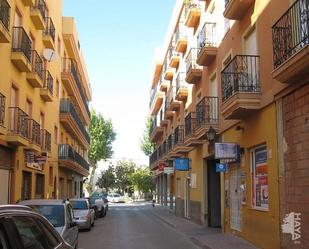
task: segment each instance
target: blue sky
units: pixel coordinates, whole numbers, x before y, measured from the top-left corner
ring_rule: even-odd
[[[140,164],[148,164],[148,158],[140,151],[139,143],[145,124],[145,120],[148,112],[150,85],[150,78],[153,66],[153,57],[155,48],[164,44],[165,39],[175,0],[161,0],[151,1],[133,0],[129,1],[123,0],[116,1],[96,0],[63,0],[63,16],[73,16],[76,22],[81,46],[85,59],[92,88],[93,98],[91,105],[105,117],[111,119],[117,134],[117,139],[113,145],[115,159],[131,159]]]

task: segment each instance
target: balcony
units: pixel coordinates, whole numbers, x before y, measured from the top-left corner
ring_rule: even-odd
[[[62,81],[64,85],[67,90],[69,95],[74,96],[76,97],[78,101],[76,101],[81,103],[80,108],[82,111],[84,119],[87,123],[90,122],[90,112],[86,98],[83,90],[82,83],[80,75],[77,70],[77,64],[75,60],[68,58],[63,58],[62,65],[62,74],[61,72]]]
[[[12,144],[16,146],[27,146],[29,145],[30,133],[30,119],[28,115],[18,107],[9,107],[9,128],[7,138],[8,143]]]
[[[85,148],[88,148],[90,143],[90,138],[88,133],[83,124],[77,111],[72,102],[68,99],[61,99],[60,102],[60,121],[67,131],[72,134],[73,137],[76,137],[79,141]]]
[[[185,118],[185,144],[188,148],[193,149],[193,147],[198,146],[204,143],[206,141],[197,138],[195,133],[196,127],[196,113],[194,112],[189,112]]]
[[[186,17],[185,25],[188,27],[193,28],[197,28],[198,25],[200,20],[201,12],[201,6],[198,0],[190,0],[185,6],[185,19]]]
[[[51,135],[46,129],[42,129],[41,132],[41,141],[42,151],[49,152],[51,151]]]
[[[45,30],[43,32],[43,41],[44,45],[46,48],[55,49],[55,28],[52,19],[50,17],[46,17],[45,21],[46,25]]]
[[[152,170],[154,169],[156,165],[155,163],[157,162],[158,158],[158,152],[156,149],[149,158],[150,169]]]
[[[173,136],[174,138],[174,144],[173,149],[172,151],[174,155],[178,155],[179,156],[192,150],[193,149],[189,147],[184,144],[184,126],[182,125],[180,125],[175,128]]]
[[[169,90],[166,97],[166,117],[168,118],[172,118],[173,116],[174,111],[178,111],[180,107],[181,103],[180,101],[176,100],[176,87],[174,86],[170,86]]]
[[[159,113],[160,117],[160,126],[163,127],[167,127],[168,123],[168,121],[169,120],[165,119],[165,106],[164,108],[162,107]]]
[[[158,140],[158,138],[159,138],[163,135],[164,129],[164,128],[160,126],[158,122],[159,120],[159,115],[153,115],[152,118],[152,122],[150,130],[150,140],[154,142]]]
[[[158,85],[155,86],[155,87],[151,89],[150,100],[150,107],[151,113],[152,115],[157,114],[159,110],[162,105],[164,96],[164,93],[158,90]]]
[[[169,67],[174,68],[178,68],[181,57],[181,53],[180,53],[176,51],[175,51],[174,47],[170,46],[172,47],[169,47],[168,51]]]
[[[217,47],[215,35],[216,33],[216,24],[214,23],[205,23],[197,38],[198,48],[197,46],[198,51],[197,52],[197,63],[202,66],[209,66],[215,58],[217,54]]]
[[[232,20],[240,20],[247,12],[249,8],[255,1],[256,0],[225,0],[225,10],[223,14],[224,16],[225,17]]]
[[[196,116],[195,131],[195,135],[197,139],[205,139],[206,137],[206,132],[210,129],[208,128],[212,127],[218,131],[219,120],[218,97],[212,97],[206,96],[200,100],[196,106]]]
[[[165,59],[165,61],[163,65],[163,69],[164,77],[165,80],[172,80],[175,72],[176,71],[175,68],[170,67],[168,64],[167,59]]]
[[[175,51],[179,52],[184,54],[186,52],[188,41],[187,31],[186,27],[183,22],[179,22],[179,23],[175,31],[175,41],[176,43],[175,47]]]
[[[69,170],[74,171],[86,177],[89,175],[89,163],[68,144],[61,144],[59,145],[58,146],[58,151],[59,167],[65,168]]]
[[[0,0],[0,43],[9,43],[11,39],[10,32],[10,7],[9,3],[5,0]]]
[[[36,0],[36,4],[34,6],[30,7],[30,16],[33,23],[37,30],[43,30],[45,29],[46,11],[46,4],[44,0]]]
[[[159,84],[160,86],[160,91],[162,92],[166,92],[170,84],[170,81],[164,79],[164,76],[163,71],[160,76]]]
[[[225,119],[242,119],[247,117],[251,114],[260,109],[261,95],[261,91],[259,71],[259,56],[247,55],[236,55],[230,62],[223,70],[221,73],[222,84],[222,104],[221,109],[222,114]]]
[[[187,56],[185,61],[186,63],[186,82],[190,84],[195,84],[200,82],[202,75],[203,67],[197,64],[197,49],[195,48],[191,48]]]
[[[13,27],[13,34],[12,47],[11,60],[12,62],[20,72],[31,72],[32,68],[31,61],[31,48],[32,44],[31,40],[25,31],[22,27]]]
[[[31,68],[32,68],[31,72],[26,74],[27,81],[28,81],[33,88],[41,88],[43,85],[43,61],[36,50],[32,50],[31,55]]]
[[[0,94],[0,135],[6,134],[4,133],[6,132],[5,129],[4,125],[5,119],[5,103],[6,99],[4,95],[1,92]]]
[[[294,3],[276,23],[272,26],[273,44],[273,52],[274,70],[272,74],[275,79],[281,82],[285,83],[308,82],[309,78],[308,67],[309,69],[309,12],[308,1],[303,0],[299,0]]]
[[[183,72],[179,72],[176,79],[176,95],[175,99],[179,101],[185,101],[187,99],[188,93],[188,85],[186,81],[185,80],[186,74]]]
[[[29,140],[29,144],[26,148],[34,151],[39,152],[41,151],[41,132],[40,125],[39,123],[32,119],[30,119],[29,122],[29,133],[30,135]]]
[[[45,70],[44,72],[43,70],[44,80],[43,88],[40,89],[40,95],[42,99],[46,102],[52,102],[53,100],[53,78],[48,70]]]

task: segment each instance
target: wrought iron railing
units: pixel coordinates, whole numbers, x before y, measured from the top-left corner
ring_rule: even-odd
[[[0,126],[4,126],[5,112],[5,100],[6,100],[5,96],[1,93],[0,94]]]
[[[275,69],[303,48],[309,44],[309,0],[297,0],[272,27],[273,45],[273,53],[274,67]]]
[[[155,85],[152,89],[151,87],[150,96],[150,97],[149,107],[150,109],[153,104],[158,88],[158,85]]]
[[[55,27],[51,18],[50,17],[46,17],[45,19],[46,25],[46,27],[44,31],[43,30],[43,35],[49,35],[55,43]]]
[[[35,73],[43,80],[43,61],[42,59],[36,50],[32,50],[31,58],[32,72]]]
[[[10,7],[9,3],[5,0],[0,0],[0,20],[3,24],[5,28],[9,31],[10,23]]]
[[[223,70],[221,73],[222,83],[222,100],[225,101],[229,98],[235,94],[239,92],[252,93],[261,91],[260,83],[259,68],[259,56],[251,55],[236,55]]]
[[[212,23],[206,22],[200,32],[197,37],[197,49],[198,49],[197,53],[200,54],[201,50],[205,47],[215,47],[216,45],[216,23]]]
[[[190,112],[185,118],[185,137],[190,137],[188,136],[194,135],[195,125],[196,120],[196,116],[195,112]]]
[[[44,83],[43,88],[48,89],[48,90],[52,96],[53,94],[53,78],[48,70],[44,70]]]
[[[168,58],[169,62],[172,58],[172,57],[181,56],[181,54],[179,52],[175,51],[175,47],[174,46],[170,46],[168,50]]]
[[[90,112],[88,104],[83,90],[81,77],[77,69],[77,65],[76,61],[70,58],[63,58],[63,62],[62,67],[63,72],[66,72],[71,73],[77,86],[81,96],[87,113],[90,118]]]
[[[203,68],[201,66],[197,64],[196,59],[197,61],[197,48],[191,48],[185,60],[186,66],[186,73],[188,74],[190,70],[195,69],[199,69]]]
[[[26,113],[19,108],[17,107],[9,107],[9,134],[12,135],[17,135],[22,137],[28,140],[30,139],[30,132],[29,128],[30,124],[30,119],[27,113]]]
[[[38,9],[43,19],[45,20],[46,16],[47,9],[46,4],[44,0],[36,0],[36,1],[35,5],[30,8],[33,9]]]
[[[207,96],[200,100],[198,104],[196,106],[196,128],[198,128],[207,125],[211,125],[218,124],[218,97],[209,97]]]
[[[80,116],[77,112],[76,109],[70,99],[61,99],[60,102],[60,113],[69,114],[72,116],[79,128],[81,132],[82,132],[88,143],[90,143],[90,138],[89,134],[85,128],[80,118]]]
[[[179,72],[181,73],[178,73],[176,80],[176,92],[177,94],[179,90],[182,89],[184,90],[187,89],[188,85],[185,80],[186,75],[185,74],[184,72]]]
[[[31,40],[23,28],[24,27],[13,27],[13,33],[12,48],[12,52],[22,52],[28,60],[30,63],[31,61],[31,48],[32,44]]]
[[[29,127],[30,139],[30,143],[35,144],[41,146],[41,133],[40,124],[34,120],[32,118],[30,121]]]
[[[168,136],[167,143],[167,152],[171,151],[173,147],[173,134],[171,134]]]
[[[46,129],[42,129],[41,132],[41,142],[42,150],[50,152],[51,150],[51,135]]]
[[[180,39],[187,38],[187,30],[185,24],[183,22],[179,22],[178,26],[176,28],[174,36],[175,36],[175,40],[176,42],[180,40]]]
[[[62,144],[58,145],[58,159],[61,160],[68,160],[73,161],[73,162],[78,164],[88,171],[89,171],[89,163],[68,144]]]
[[[180,125],[176,127],[174,131],[174,146],[180,145],[183,144],[184,140],[184,126],[182,125]]]

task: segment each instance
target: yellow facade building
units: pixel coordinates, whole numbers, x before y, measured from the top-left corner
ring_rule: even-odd
[[[1,100],[0,117],[0,174],[1,180],[0,203],[14,203],[20,199],[43,198],[78,197],[82,196],[82,188],[83,176],[88,176],[89,168],[87,160],[87,152],[89,145],[89,136],[86,128],[89,124],[90,117],[88,103],[91,99],[89,82],[85,65],[83,59],[73,18],[62,17],[62,1],[0,0],[0,96]]]
[[[249,241],[260,248],[294,248],[293,241],[281,231],[281,224],[287,212],[302,212],[306,215],[305,207],[306,197],[298,199],[300,204],[293,202],[290,194],[297,189],[306,189],[305,184],[300,185],[292,183],[292,171],[301,178],[302,171],[294,171],[289,167],[299,159],[303,168],[309,155],[308,148],[304,145],[309,141],[305,131],[309,102],[307,97],[308,69],[308,36],[308,1],[251,0],[245,1],[231,0],[191,1],[177,1],[171,20],[166,42],[155,60],[151,83],[150,112],[153,120],[149,138],[155,143],[156,148],[150,159],[150,167],[156,176],[157,190],[157,201],[174,209],[176,214],[209,227],[219,227],[223,232],[235,234]],[[293,139],[288,130],[294,129],[300,143],[297,147],[297,154],[293,148]],[[188,159],[189,170],[176,170],[180,161],[185,165]],[[294,126],[288,123],[296,105],[294,121],[300,126]],[[306,238],[302,238],[303,245],[307,245]],[[287,149],[286,136],[289,142],[289,150]]]

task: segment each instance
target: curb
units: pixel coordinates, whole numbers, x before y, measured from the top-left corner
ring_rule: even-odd
[[[162,221],[162,222],[166,224],[172,228],[176,229],[176,226],[173,224],[169,222],[165,219],[158,215],[154,213],[154,217],[155,216]]]

